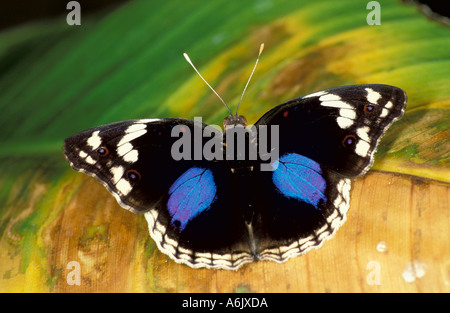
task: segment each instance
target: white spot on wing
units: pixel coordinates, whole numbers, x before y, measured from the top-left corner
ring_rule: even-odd
[[[354,121],[356,117],[356,113],[353,107],[349,104],[340,100],[342,99],[337,95],[331,94],[327,94],[320,97],[319,100],[322,101],[321,104],[323,106],[341,109],[339,111],[340,117],[337,118],[336,121],[341,128],[345,129],[353,125]]]
[[[314,239],[314,236],[311,235],[305,238],[301,238],[303,239],[298,240],[298,245],[300,246]]]
[[[340,111],[340,115],[343,117],[350,119],[352,119],[352,120],[356,118],[356,112],[352,109],[353,110],[341,109]]]
[[[195,255],[195,257],[203,258],[207,259],[211,259],[212,257],[212,253],[206,252],[196,252]]]
[[[133,148],[132,144],[128,143],[126,143],[122,145],[119,145],[116,151],[119,156],[123,156],[132,150]]]
[[[341,209],[341,213],[344,214],[346,213],[349,207],[350,194],[351,184],[351,180],[349,179],[345,179],[345,183],[342,190],[342,195],[347,205],[344,212]]]
[[[366,157],[370,149],[370,145],[368,142],[361,140],[359,140],[356,146],[355,151],[358,155],[362,157]]]
[[[171,238],[166,234],[164,237],[164,241],[168,244],[174,247],[177,247],[178,246],[178,242],[175,240]]]
[[[310,240],[304,243],[300,246],[300,248],[302,251],[306,251],[308,248],[313,247],[317,245],[316,241],[312,239],[310,239]]]
[[[192,255],[193,253],[194,252],[190,249],[189,249],[179,246],[178,249],[180,253],[185,254]]]
[[[162,120],[158,118],[154,118],[152,119],[141,119],[140,118],[139,123],[144,124],[152,123],[157,122]]]
[[[338,117],[337,120],[338,125],[343,129],[345,129],[353,125],[353,120],[343,117]]]
[[[191,255],[191,254],[178,253],[177,256],[176,262],[179,263],[184,263],[188,265],[192,266],[193,262]],[[173,258],[176,256],[170,256]],[[180,249],[180,247],[177,248]]]
[[[319,91],[305,96],[302,98],[305,98],[318,97],[326,94],[326,92],[324,91]]]
[[[366,88],[365,90],[367,91],[368,95],[367,94],[367,99],[370,103],[377,104],[377,101],[382,97],[380,93],[377,92],[370,88]]]
[[[135,123],[137,124],[133,124],[127,128],[126,133],[130,133],[145,129],[146,129],[147,125],[142,123]]]
[[[85,159],[86,163],[91,164],[89,165],[93,165],[97,162],[90,156],[87,156]]]
[[[162,243],[163,238],[161,233],[155,229],[155,230],[151,232],[152,237],[155,241],[156,242],[160,245],[161,241]],[[161,246],[160,248],[162,248]]]
[[[166,227],[158,221],[156,221],[155,225],[155,229],[161,233],[161,234],[165,234],[166,232]]]
[[[368,134],[370,130],[371,129],[367,126],[365,126],[357,129],[357,135],[363,140],[367,142],[370,142],[370,139]]]
[[[232,259],[231,256],[231,254],[224,254],[224,255],[213,253],[212,256],[214,260],[226,260],[228,261]]]
[[[138,160],[138,156],[139,154],[137,150],[133,150],[133,145],[130,143],[128,142],[118,146],[117,150],[116,150],[118,155],[123,157],[123,160],[127,162],[132,163],[136,162]]]
[[[137,150],[132,150],[123,156],[123,160],[127,162],[132,163],[136,162],[138,159],[138,155],[139,155]]]
[[[122,178],[122,180],[121,178],[117,184],[116,182],[116,187],[119,192],[120,192],[122,196],[126,196],[132,189],[132,187],[129,182]]]
[[[381,117],[383,118],[387,116],[389,112],[389,110],[388,110],[384,108],[383,108],[382,112],[380,116]]]
[[[163,246],[164,250],[168,253],[172,254],[172,255],[176,253],[176,251],[175,247],[167,243],[164,243]]]
[[[140,129],[142,130],[135,131],[131,133],[129,133],[122,138],[118,144],[118,146],[120,146],[133,140],[147,133],[147,130],[145,129]],[[132,127],[131,125],[130,127]]]
[[[333,204],[337,209],[343,200],[341,195],[339,193],[338,195],[334,201]],[[330,220],[329,222],[331,222]]]
[[[320,228],[320,229],[316,231],[316,235],[320,234],[326,231],[328,227],[326,224],[324,225]]]
[[[94,131],[91,136],[87,139],[87,143],[92,149],[93,150],[97,149],[100,146],[102,141],[100,136],[98,136],[98,135],[100,131]]]
[[[325,94],[323,95],[318,99],[323,102],[332,101],[340,101],[341,99],[341,97],[337,95],[333,94]]]
[[[111,168],[110,171],[113,176],[113,183],[116,185],[123,176],[124,172],[124,168],[120,166],[116,166]]]
[[[332,234],[328,231],[326,231],[320,234],[318,234],[318,236],[317,241],[320,242],[321,242],[330,236]]]
[[[324,101],[320,104],[323,106],[337,108],[353,110],[353,107],[349,104],[342,101],[333,101],[327,100],[329,101]],[[323,97],[319,98],[322,99],[322,98]]]

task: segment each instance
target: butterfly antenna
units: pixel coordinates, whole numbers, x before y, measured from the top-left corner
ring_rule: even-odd
[[[241,102],[245,93],[246,90],[252,77],[258,63],[261,55],[264,48],[264,44],[263,42],[260,46],[259,52],[253,69],[247,82],[241,95],[236,111],[236,115],[238,114],[238,110]]]
[[[230,113],[231,116],[232,114],[232,113],[230,109],[223,99],[219,96],[219,95],[212,87],[203,77],[196,68],[192,62],[187,54],[188,53],[183,53],[183,55],[188,63],[189,63],[200,77],[206,84],[215,94],[222,102],[226,107]]]

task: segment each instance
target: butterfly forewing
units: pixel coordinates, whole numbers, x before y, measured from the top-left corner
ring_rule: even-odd
[[[278,125],[280,129],[280,154],[291,152],[295,152],[314,160],[326,168],[348,177],[353,178],[364,173],[372,163],[373,155],[379,140],[389,125],[402,116],[405,106],[406,96],[403,90],[392,86],[372,84],[340,87],[317,92],[288,102],[278,106],[268,112],[257,122],[255,126],[266,125]]]
[[[160,165],[163,162],[173,166],[175,162],[170,155],[170,146],[174,139],[170,135],[171,126],[181,122],[181,120],[165,120],[156,119],[152,120],[133,120],[114,123],[94,128],[78,134],[65,140],[65,154],[74,169],[82,171],[95,177],[106,186],[120,201],[123,206],[133,211],[143,212],[149,210],[169,189],[171,180],[165,171]],[[178,166],[173,168],[174,175],[181,174],[184,169]]]

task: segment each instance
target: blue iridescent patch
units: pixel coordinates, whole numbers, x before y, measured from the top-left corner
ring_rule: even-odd
[[[210,207],[215,197],[216,191],[216,187],[211,170],[197,167],[192,167],[180,176],[169,189],[170,196],[167,205],[169,212],[172,217],[172,224],[179,220],[179,229],[183,230],[188,222],[197,215]]]
[[[321,200],[326,201],[325,190],[326,186],[326,182],[322,175],[322,171],[319,164],[308,158],[296,153],[290,153],[282,156],[273,164],[274,170],[272,180],[279,191],[289,198],[300,200],[311,204],[318,209],[318,205]]]

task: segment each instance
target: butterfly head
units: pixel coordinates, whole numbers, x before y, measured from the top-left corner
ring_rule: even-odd
[[[237,126],[238,125],[245,127],[247,126],[247,121],[245,117],[241,115],[233,115],[231,114],[224,119],[223,124],[225,130],[228,128]]]

